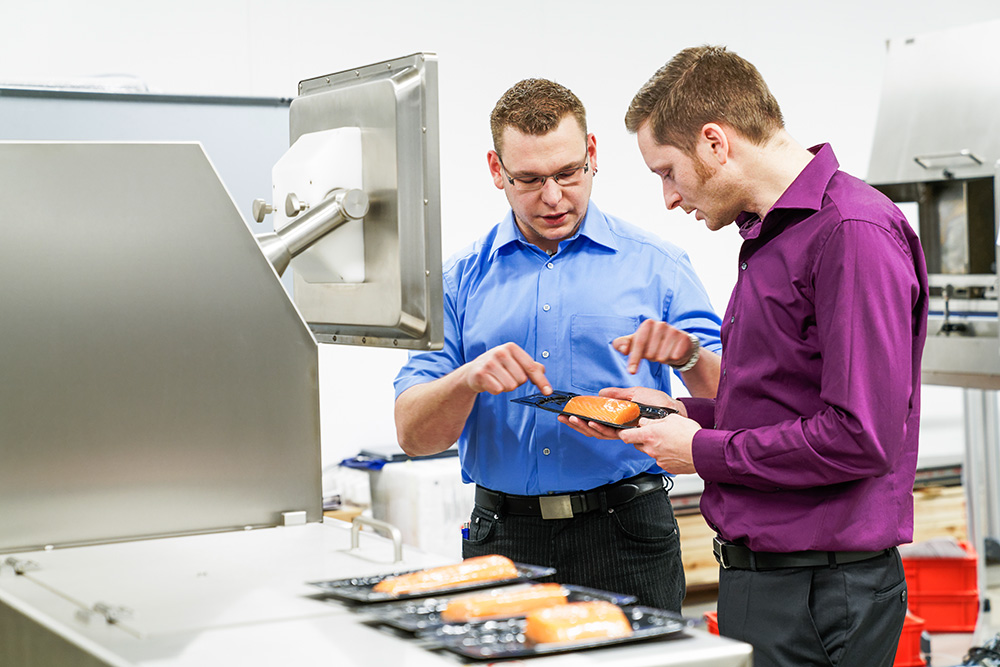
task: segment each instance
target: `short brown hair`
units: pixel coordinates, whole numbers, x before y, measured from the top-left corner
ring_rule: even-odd
[[[763,144],[778,130],[785,127],[780,107],[758,71],[752,64],[724,47],[706,45],[685,49],[676,55],[647,81],[634,97],[625,116],[625,125],[629,132],[636,133],[641,125],[648,120],[654,139],[660,144],[674,146],[689,153],[693,152],[698,135],[705,124],[713,122],[729,126],[755,144]]]
[[[490,116],[491,129],[495,150],[502,155],[502,135],[505,128],[511,126],[523,133],[531,135],[543,135],[556,129],[566,115],[571,114],[576,118],[583,132],[587,134],[586,112],[579,98],[567,88],[557,83],[544,79],[529,78],[518,82],[508,89],[498,101]]]

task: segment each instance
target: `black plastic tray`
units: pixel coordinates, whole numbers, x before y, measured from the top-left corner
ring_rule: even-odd
[[[441,614],[451,600],[458,596],[448,595],[367,606],[361,611],[367,619],[403,630],[413,632],[441,627],[446,624],[441,618]],[[568,594],[567,599],[571,602],[600,600],[610,602],[621,606],[635,603],[636,598],[632,596],[571,585],[563,585]],[[511,589],[521,587],[512,585]]]
[[[416,571],[412,570],[362,577],[334,580],[307,582],[325,591],[326,596],[350,602],[372,603],[423,598],[479,589],[513,584],[537,578],[549,576],[555,573],[555,569],[515,563],[518,575],[512,579],[475,582],[458,585],[452,587],[427,591],[395,595],[372,590],[377,583],[389,577]]]
[[[580,394],[566,392],[554,391],[549,395],[538,393],[522,397],[509,399],[513,402],[568,416],[575,416],[586,421],[590,421],[620,430],[634,427],[636,423],[632,422],[623,425],[592,418],[565,411],[564,406],[571,398]],[[653,406],[637,403],[640,410],[640,416],[652,419],[660,419],[678,411],[670,408]]]
[[[468,658],[483,660],[496,660],[527,657],[631,643],[653,639],[676,638],[683,636],[686,628],[693,626],[695,622],[664,610],[638,606],[626,606],[621,608],[632,625],[633,634],[627,637],[564,643],[528,644],[525,640],[523,632],[526,620],[522,618],[462,624],[447,624],[431,630],[418,632],[417,636],[430,648],[441,648]]]

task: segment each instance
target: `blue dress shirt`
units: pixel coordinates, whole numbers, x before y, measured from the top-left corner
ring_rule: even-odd
[[[396,397],[410,387],[442,377],[494,347],[512,341],[544,365],[553,389],[591,395],[608,386],[650,386],[670,393],[670,367],[644,361],[635,375],[628,374],[626,358],[611,346],[612,339],[633,333],[644,319],[659,319],[698,336],[706,349],[720,351],[720,321],[684,250],[598,209],[592,201],[576,234],[562,242],[553,257],[526,241],[515,224],[512,211],[484,237],[446,261],[443,271],[445,343],[442,351],[412,353],[395,380]],[[480,393],[458,442],[464,480],[510,494],[531,495],[586,490],[646,471],[663,473],[652,458],[623,443],[586,437],[559,423],[555,414],[512,402],[513,398],[538,392],[530,382],[511,392],[495,396]]]

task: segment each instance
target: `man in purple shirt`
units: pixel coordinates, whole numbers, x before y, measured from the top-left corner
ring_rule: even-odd
[[[647,166],[661,178],[667,209],[681,208],[716,231],[735,221],[743,238],[737,282],[722,324],[723,360],[717,398],[673,400],[645,389],[605,389],[601,394],[679,408],[680,413],[621,432],[619,438],[653,457],[662,468],[674,473],[697,473],[706,481],[700,509],[717,534],[715,550],[720,566],[718,621],[721,634],[752,643],[756,667],[818,665],[891,666],[906,613],[906,585],[896,545],[912,541],[912,493],[917,457],[921,356],[926,333],[927,283],[924,258],[917,237],[901,212],[882,194],[841,170],[829,144],[805,149],[786,132],[778,104],[754,66],[725,48],[706,46],[683,50],[655,74],[634,97],[625,119]],[[559,418],[581,431],[606,438],[617,434],[597,424]]]

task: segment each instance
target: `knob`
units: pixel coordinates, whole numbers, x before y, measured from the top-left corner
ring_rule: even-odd
[[[256,222],[261,223],[266,215],[274,211],[271,205],[266,203],[264,199],[254,199],[252,203],[252,215]]]
[[[285,215],[290,218],[305,210],[309,206],[304,202],[300,201],[296,194],[292,193],[289,193],[286,198],[285,203]]]
[[[369,207],[369,198],[365,191],[358,189],[352,189],[344,193],[341,204],[344,215],[348,218],[354,220],[363,218],[368,213]]]

